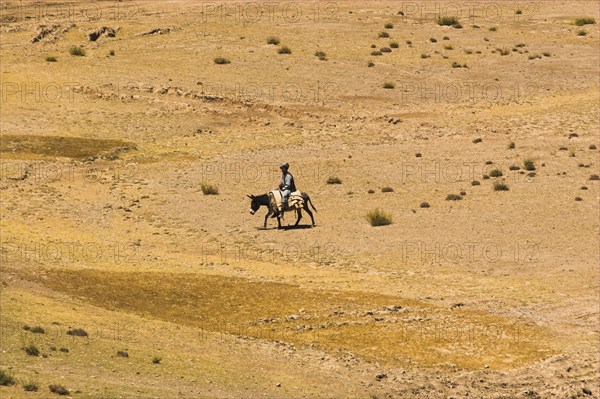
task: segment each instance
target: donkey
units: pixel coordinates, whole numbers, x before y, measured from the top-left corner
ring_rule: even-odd
[[[262,206],[266,206],[268,211],[265,217],[264,222],[264,227],[266,229],[268,217],[274,213],[274,209],[272,208],[270,199],[268,194],[264,194],[257,196],[251,195],[247,195],[251,200],[250,214],[254,215],[257,210]],[[314,206],[308,194],[303,192],[301,193],[304,203],[304,209],[309,215],[311,219],[313,228],[315,225],[315,223],[312,211],[309,208],[309,204],[316,213],[318,211]],[[302,209],[298,208],[300,209],[296,209],[297,213],[297,219],[294,226],[297,226],[302,218]],[[279,215],[277,218],[278,228],[281,228],[281,218]]]

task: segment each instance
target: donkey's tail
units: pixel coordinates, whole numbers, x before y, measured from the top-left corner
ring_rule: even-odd
[[[307,201],[315,212],[317,212],[317,210],[314,206],[311,199],[310,198],[309,196],[307,199]]]

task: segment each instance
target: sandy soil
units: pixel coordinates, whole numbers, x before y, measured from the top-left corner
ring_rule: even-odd
[[[600,17],[597,3],[585,1],[511,4],[422,2],[203,2],[183,1],[64,3],[45,6],[19,2],[2,4],[1,45],[1,341],[0,369],[15,381],[0,388],[2,398],[48,398],[50,384],[61,384],[73,398],[599,398],[599,186],[598,188],[599,24],[575,25],[576,17]],[[264,209],[251,216],[249,194],[263,194],[277,185],[279,162],[289,161],[299,189],[309,193],[317,210],[313,229],[305,212],[297,229],[294,214],[287,214],[279,231],[273,218],[263,230]],[[365,215],[377,207],[391,214],[394,223],[372,228]],[[459,18],[462,28],[437,25],[435,11]],[[219,195],[202,195],[202,183],[218,186]],[[86,56],[69,55],[71,46],[82,46]],[[266,44],[270,35],[281,40],[279,45]],[[36,356],[25,353],[32,345],[40,351]],[[342,184],[326,184],[330,177],[340,178]],[[508,191],[495,191],[495,184],[506,184]],[[24,391],[27,384],[38,387],[37,393]],[[83,329],[88,336],[72,335],[74,329]],[[216,64],[214,58],[225,57],[230,63]],[[371,55],[384,46],[392,51]],[[285,45],[292,54],[277,53]]]

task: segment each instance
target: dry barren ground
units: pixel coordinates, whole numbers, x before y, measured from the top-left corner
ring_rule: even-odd
[[[0,397],[5,398],[45,398],[62,394],[84,398],[599,398],[599,189],[598,184],[599,24],[575,24],[578,17],[599,18],[597,2],[318,2],[210,2],[176,1],[58,3],[2,2],[1,37],[1,320]],[[285,215],[284,229],[262,228],[264,210],[250,216],[248,194],[262,194],[278,184],[278,163],[289,161],[299,189],[309,193],[316,208],[316,227],[311,228],[305,213],[299,228],[292,228],[294,214]],[[376,207],[391,214],[394,223],[373,228],[364,216]],[[461,27],[436,24],[435,14],[458,17]],[[219,195],[202,195],[201,184],[218,186]],[[326,183],[335,176],[341,184]]]

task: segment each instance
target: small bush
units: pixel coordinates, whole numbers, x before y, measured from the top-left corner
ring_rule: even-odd
[[[283,46],[279,48],[278,51],[279,54],[291,54],[292,52],[290,48],[286,46]]]
[[[85,56],[86,54],[86,50],[81,47],[75,46],[73,46],[69,48],[69,54],[73,56]]]
[[[372,189],[369,189],[368,192],[368,194],[373,194],[376,192]]]
[[[493,169],[489,174],[490,177],[499,177],[503,176],[503,172],[499,169]]]
[[[45,330],[41,326],[37,326],[30,329],[30,332],[38,334],[45,334]]]
[[[446,198],[447,201],[453,201],[462,200],[462,196],[454,194],[448,194]]]
[[[459,23],[455,23],[457,24],[453,24],[452,27],[456,29],[461,29],[464,27]]]
[[[575,25],[580,26],[586,25],[589,24],[595,24],[596,22],[594,18],[592,17],[582,17],[580,18],[576,18],[575,21]]]
[[[521,9],[517,9],[515,12],[515,14],[520,15],[522,14],[522,10]]]
[[[486,180],[490,179],[490,176],[486,174],[484,174],[483,176],[482,174],[482,179]]]
[[[542,53],[544,57],[550,57],[551,55],[552,54],[548,52],[544,52]]]
[[[384,26],[385,29],[393,29],[393,27],[394,27],[392,23],[386,23]]]
[[[406,40],[406,42],[405,43],[410,46],[412,45],[412,41],[410,40]]]
[[[462,66],[461,64],[455,61],[451,64],[452,68],[461,68]]]
[[[453,26],[460,23],[457,17],[451,16],[439,16],[437,20],[438,25],[443,26]]]
[[[55,393],[59,395],[69,395],[70,393],[71,392],[61,385],[57,384],[50,384],[49,387],[50,392]]]
[[[511,165],[509,168],[509,170],[513,171],[518,170],[520,170],[520,167],[516,165]]]
[[[391,36],[386,32],[380,32],[378,35],[379,38],[388,38]]]
[[[33,344],[30,344],[22,348],[29,356],[39,356],[40,352],[38,348]]]
[[[397,42],[393,41],[394,42],[390,42],[389,46],[392,48],[398,48],[399,46],[399,44]]]
[[[383,53],[389,53],[393,51],[388,47],[381,47],[379,51]]]
[[[68,335],[86,337],[84,336],[88,336],[87,332],[84,329],[78,328],[74,329],[69,329],[67,332]]]
[[[422,60],[423,59],[430,58],[430,55],[423,53],[421,55]]]
[[[155,364],[160,364],[160,363],[162,360],[162,358],[157,356],[155,356],[154,358],[153,356],[152,363]]]
[[[326,182],[326,183],[331,185],[334,184],[342,184],[342,180],[340,178],[336,177],[329,177]]]
[[[514,149],[516,146],[514,142],[510,142],[507,147],[509,149]]]
[[[15,380],[13,376],[9,373],[5,371],[0,369],[0,386],[11,386],[15,384]]]
[[[109,55],[111,56],[115,56],[115,51],[114,50],[110,50]]]
[[[500,49],[499,52],[501,56],[505,56],[510,54],[510,50],[507,48],[502,48],[504,49]]]
[[[490,165],[494,163],[492,162],[494,161],[488,160],[484,163],[487,165]]]
[[[389,187],[383,187],[381,190],[382,193],[394,192],[393,188]]]
[[[582,201],[582,198],[578,196],[576,198],[575,196],[575,201]]]
[[[58,350],[61,352],[65,353],[69,353],[69,349],[64,347],[62,347]]]
[[[524,169],[528,171],[532,171],[536,170],[536,168],[533,160],[529,159],[526,159],[524,162]]]
[[[600,176],[599,176],[595,174],[594,174],[590,176],[589,179],[591,181],[595,181],[600,180]]]
[[[586,36],[587,34],[588,33],[584,30],[581,30],[577,32],[577,35],[580,36]]]
[[[491,27],[490,26],[489,31],[494,32],[496,32],[498,28],[496,27]]]
[[[515,47],[520,48],[524,47],[527,45],[523,43],[519,43],[515,45]]]
[[[509,189],[509,188],[506,184],[497,182],[494,185],[494,191],[508,191]]]
[[[473,50],[469,49],[464,49],[464,51],[465,53],[470,55],[471,54],[473,53]]]
[[[476,138],[471,142],[475,144],[480,143],[482,142],[482,138]]]
[[[208,183],[201,183],[201,190],[204,195],[218,195],[219,193],[218,188],[216,185]]]
[[[387,82],[383,83],[383,88],[386,89],[393,89],[395,88],[395,84],[392,82]]]
[[[322,61],[327,60],[326,55],[326,53],[322,51],[316,51],[315,54],[316,58],[317,57]]]
[[[453,46],[451,45],[445,45],[444,48],[446,50],[453,50]]]
[[[375,64],[371,61],[369,61],[367,65],[369,67],[373,67]]]
[[[215,64],[223,65],[225,64],[229,64],[230,62],[231,61],[223,57],[217,57],[213,60]]]
[[[390,225],[392,222],[392,215],[378,208],[367,213],[366,218],[370,225],[375,227],[376,226],[381,226]]]
[[[471,185],[474,186],[479,186],[480,184],[480,182],[475,180],[471,182]]]
[[[445,36],[444,35],[443,40],[449,40],[451,39],[447,36]]]
[[[37,382],[33,381],[29,381],[23,384],[24,391],[31,392],[37,392],[38,390],[38,386]]]
[[[279,45],[280,43],[280,39],[276,37],[272,36],[271,36],[267,38],[267,44],[272,45]]]
[[[529,61],[530,60],[539,59],[543,58],[538,54],[532,54],[528,56]]]
[[[597,149],[596,145],[592,144],[591,145],[590,144],[588,148],[589,150],[593,150]]]
[[[437,39],[433,38],[431,38],[429,39],[431,43],[436,43],[437,41]]]
[[[129,351],[125,350],[123,351],[117,351],[116,355],[120,357],[129,357],[128,352]]]
[[[57,62],[57,58],[53,56],[49,56],[44,59],[48,62]]]
[[[381,56],[382,54],[382,52],[378,51],[375,51],[371,52],[371,55],[374,56]]]
[[[430,206],[431,205],[427,202],[423,202],[420,204],[420,208],[429,208]]]

